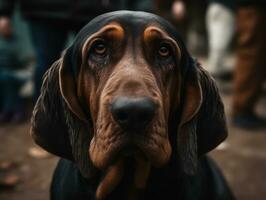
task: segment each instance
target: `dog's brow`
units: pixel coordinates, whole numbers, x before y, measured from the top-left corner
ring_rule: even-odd
[[[170,42],[174,44],[176,48],[178,57],[180,60],[181,56],[181,51],[179,46],[175,40],[166,32],[160,28],[152,25],[153,26],[148,26],[144,31],[143,35],[143,39],[145,43],[149,43],[153,38],[159,38],[170,41]]]
[[[89,45],[93,38],[99,37],[105,35],[109,37],[109,38],[113,38],[119,40],[123,40],[124,36],[124,30],[121,25],[120,25],[117,23],[112,23],[108,24],[103,27],[98,31],[93,34],[86,39],[82,48],[82,55],[83,59],[84,57]]]
[[[144,31],[144,40],[149,40],[150,37],[154,37],[155,36],[159,37],[168,38],[169,36],[166,32],[162,30],[158,27],[154,26],[148,26]]]

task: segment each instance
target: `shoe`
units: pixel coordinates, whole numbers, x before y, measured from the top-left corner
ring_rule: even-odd
[[[261,129],[266,128],[266,119],[264,119],[258,116],[253,113],[242,113],[244,114],[240,114],[233,117],[232,122],[234,126],[245,129],[252,130]]]

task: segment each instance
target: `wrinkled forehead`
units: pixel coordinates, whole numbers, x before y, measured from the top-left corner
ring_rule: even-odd
[[[116,11],[101,15],[95,18],[88,23],[77,35],[75,39],[73,44],[67,49],[71,51],[71,58],[72,66],[76,74],[78,69],[81,64],[82,56],[82,52],[83,48],[89,37],[98,32],[105,27],[111,24],[118,24],[122,29],[126,35],[122,35],[127,37],[127,33],[133,36],[143,36],[145,29],[151,26],[156,27],[163,31],[165,33],[176,42],[181,51],[183,55],[180,63],[185,65],[188,61],[189,55],[182,40],[175,27],[166,20],[156,15],[149,13],[144,12],[128,11]],[[185,70],[181,69],[181,73]]]
[[[157,27],[164,31],[171,37],[175,39],[179,37],[174,27],[168,22],[162,18],[156,15],[149,13],[144,12],[124,11],[117,11],[115,12],[107,13],[99,16],[94,19],[90,22],[78,33],[75,43],[81,48],[84,43],[88,37],[97,32],[104,27],[110,24],[119,24],[123,29],[127,35],[136,36],[136,37],[142,34],[145,29],[150,26]]]

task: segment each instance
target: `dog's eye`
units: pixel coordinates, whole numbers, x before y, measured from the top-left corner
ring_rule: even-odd
[[[160,45],[158,51],[158,55],[163,58],[167,58],[167,57],[171,56],[171,48],[169,44],[165,43],[164,43]]]
[[[98,41],[96,41],[92,48],[93,53],[100,56],[105,56],[107,52],[107,46],[104,41],[100,40]]]

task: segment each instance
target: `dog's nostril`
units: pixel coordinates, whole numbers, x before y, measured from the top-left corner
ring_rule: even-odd
[[[128,120],[128,116],[126,112],[122,110],[121,109],[118,113],[117,111],[116,118],[116,119],[122,122],[126,122]]]
[[[111,105],[111,112],[115,120],[121,127],[129,129],[131,128],[133,129],[140,128],[144,128],[152,119],[154,115],[155,111],[155,106],[154,102],[150,99],[146,97],[133,98],[125,97],[118,97]]]
[[[138,118],[142,120],[147,121],[150,119],[152,113],[148,112],[150,113],[148,113],[142,112],[144,113],[140,113],[138,117],[137,115]]]

